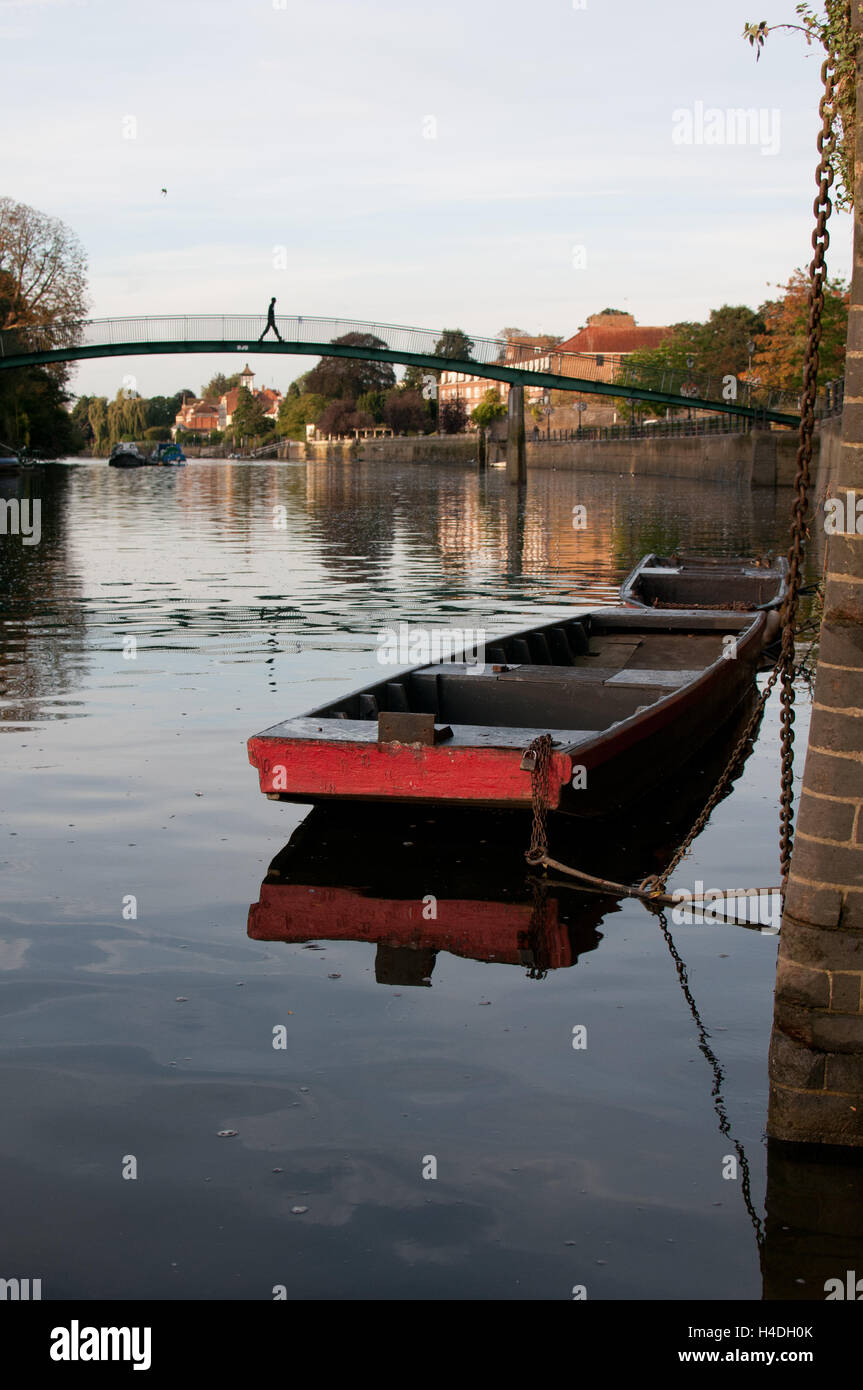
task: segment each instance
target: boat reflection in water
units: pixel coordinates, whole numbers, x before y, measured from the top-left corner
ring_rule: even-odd
[[[248,935],[255,940],[307,943],[322,940],[364,941],[376,944],[375,977],[380,984],[430,986],[438,952],[523,967],[530,978],[541,979],[550,971],[570,967],[601,942],[600,924],[622,899],[533,874],[523,857],[530,837],[530,817],[522,812],[458,811],[338,803],[314,808],[272,861],[248,920]],[[612,821],[549,826],[550,855],[615,883],[635,883],[664,868],[711,794],[756,705],[755,684],[736,717],[690,768],[686,781],[667,786],[657,768],[657,784],[663,791]],[[733,774],[739,777],[748,748]]]

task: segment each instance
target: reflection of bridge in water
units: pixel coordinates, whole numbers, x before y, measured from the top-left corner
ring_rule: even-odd
[[[455,356],[440,349],[447,341],[447,331],[324,318],[281,316],[275,319],[280,339],[259,341],[266,320],[260,316],[208,315],[147,317],[92,320],[63,327],[21,327],[0,332],[0,370],[57,362],[120,356],[198,353],[247,353],[355,358],[425,368],[434,372],[448,370],[524,386],[627,399],[671,407],[710,411],[794,427],[799,423],[799,397],[754,382],[745,384],[746,401],[736,399],[737,378],[703,375],[689,368],[650,369],[624,360],[603,360],[599,355],[562,352],[514,341],[457,335],[466,356]]]

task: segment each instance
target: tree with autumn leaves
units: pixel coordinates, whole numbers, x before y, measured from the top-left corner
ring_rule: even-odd
[[[782,292],[780,296],[765,303],[759,311],[764,323],[764,332],[754,336],[753,376],[759,384],[789,391],[802,390],[802,370],[807,336],[809,279],[805,269],[797,268],[784,286],[777,286]],[[819,379],[821,383],[840,377],[844,374],[846,340],[848,321],[849,290],[845,280],[826,278],[824,289],[824,305],[822,313],[822,339],[819,355]]]

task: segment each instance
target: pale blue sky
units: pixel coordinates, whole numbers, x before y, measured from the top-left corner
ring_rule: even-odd
[[[757,304],[809,258],[821,55],[797,35],[773,35],[759,64],[740,36],[745,20],[794,21],[794,0],[651,0],[532,0],[351,0],[24,0],[0,0],[5,135],[0,192],[64,219],[88,250],[93,316],[261,311],[276,293],[279,311],[492,332],[507,324],[569,336],[593,312],[609,305],[629,310],[644,325],[700,317],[721,303]],[[72,382],[76,391],[113,394],[130,372],[145,395],[200,385],[215,369],[237,370],[237,358],[163,357],[83,363]],[[703,108],[755,107],[779,114],[779,153],[763,154],[757,144],[675,144],[673,112]],[[284,387],[309,361],[250,356],[260,382]],[[833,274],[850,274],[851,219],[836,216],[829,265]],[[287,269],[273,269],[274,247],[287,247]],[[123,139],[125,117],[137,121],[137,138]],[[575,246],[585,247],[586,267],[572,266]]]

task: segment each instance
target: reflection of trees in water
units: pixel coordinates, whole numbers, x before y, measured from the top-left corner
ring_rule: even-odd
[[[320,560],[322,567],[346,580],[374,581],[388,570],[394,556],[396,533],[393,498],[383,479],[376,474],[374,466],[357,463],[312,463],[306,470],[305,511],[314,520],[321,543]],[[369,505],[370,499],[378,505]]]
[[[29,470],[3,483],[1,496],[41,501],[41,539],[37,545],[24,545],[22,536],[0,535],[0,694],[5,719],[25,720],[38,715],[38,701],[63,693],[78,683],[84,668],[83,648],[86,623],[77,582],[71,577],[67,528],[67,498],[71,470],[50,467]]]

